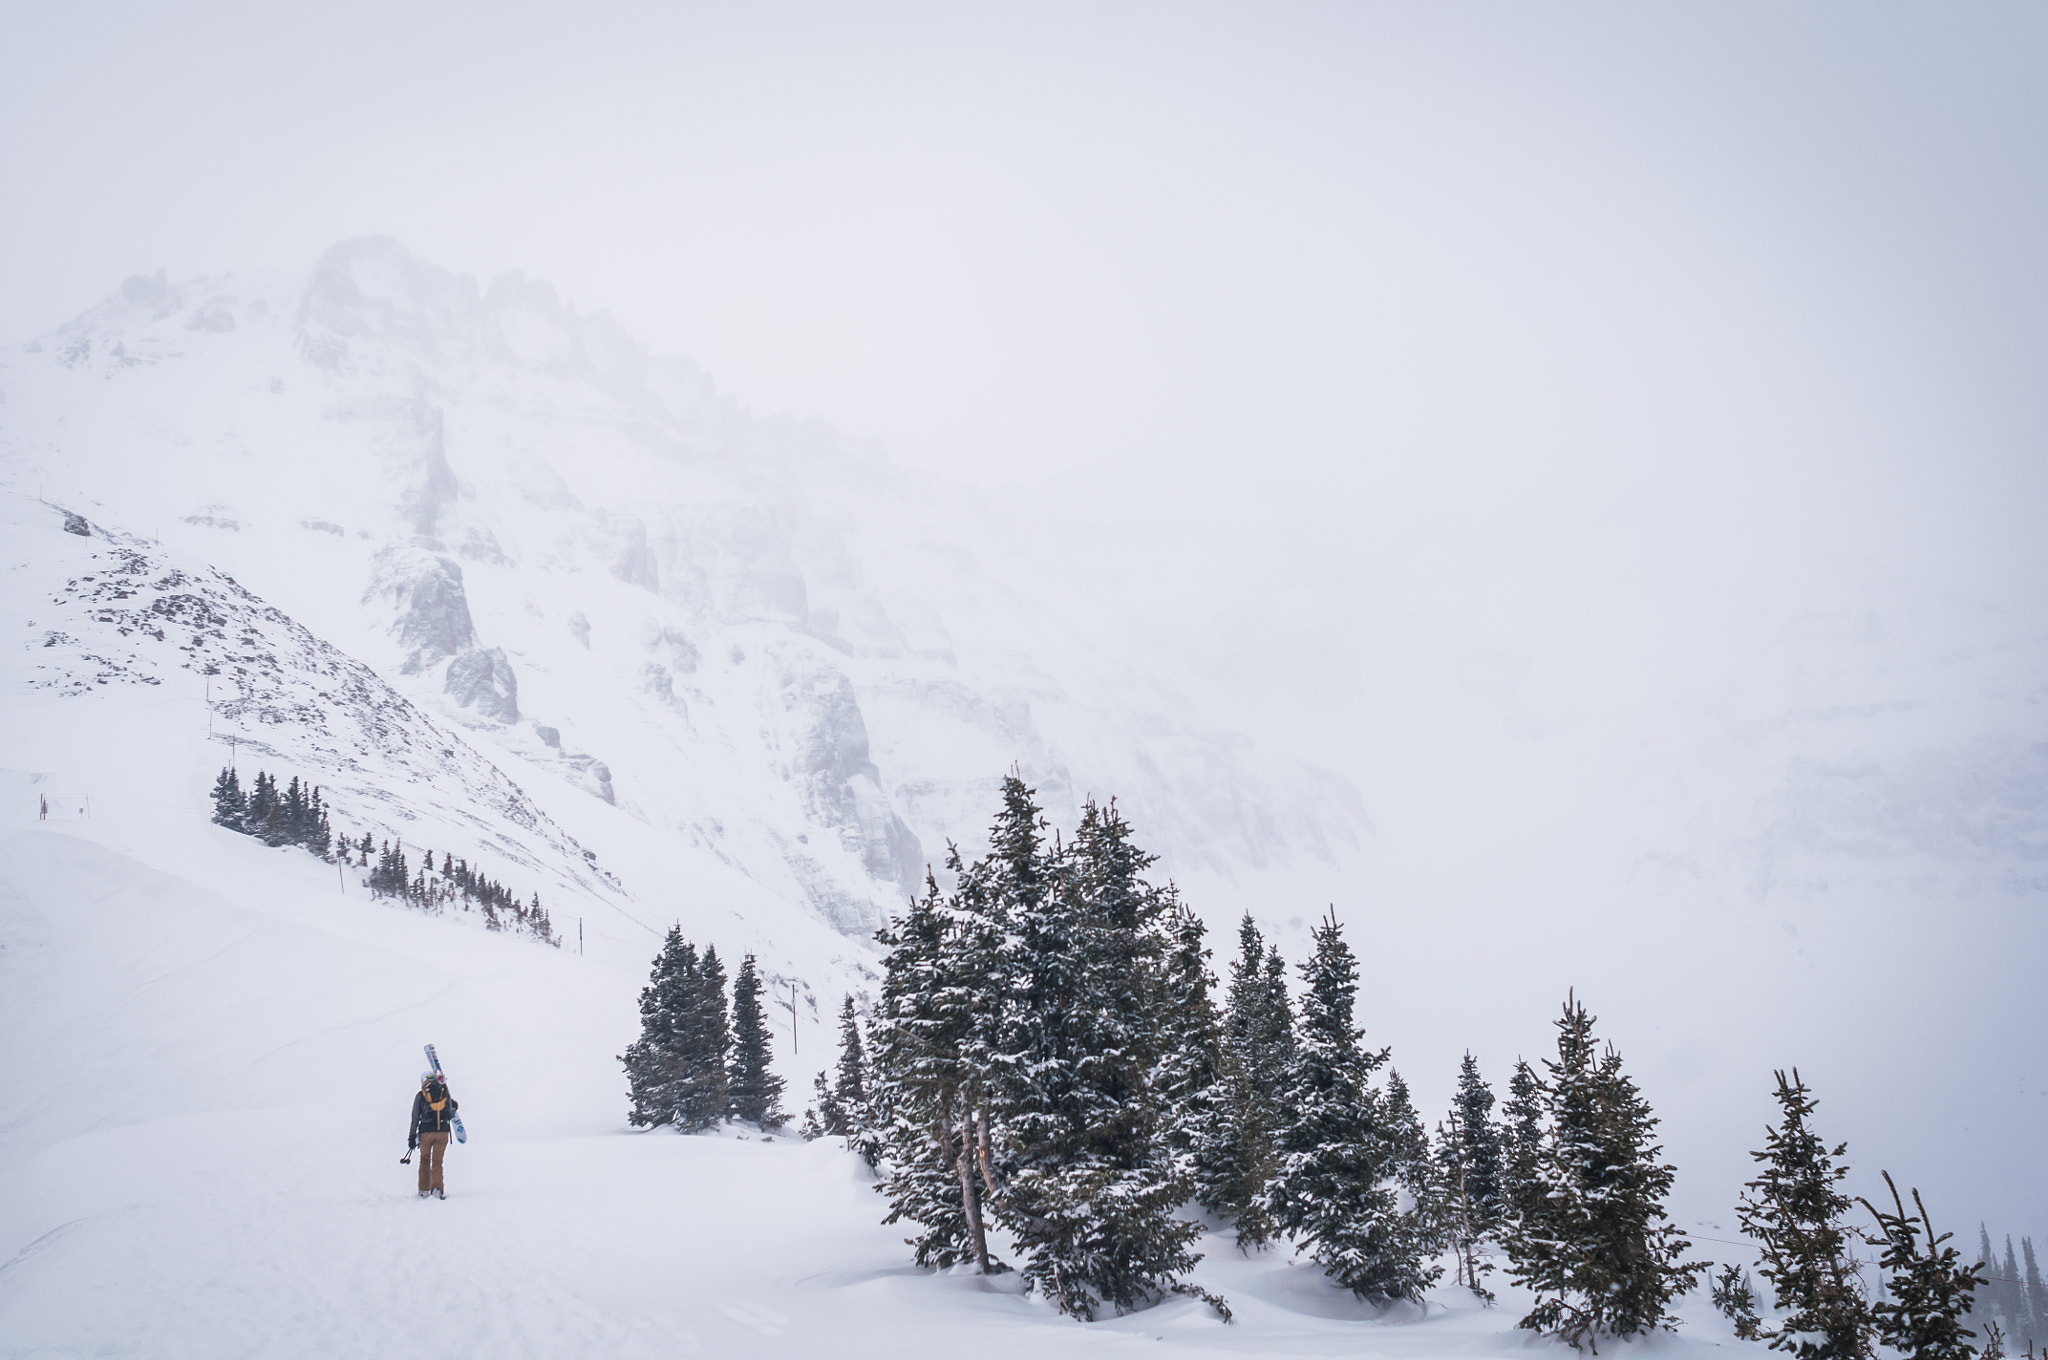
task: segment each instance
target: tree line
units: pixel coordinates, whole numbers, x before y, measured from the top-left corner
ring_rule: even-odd
[[[746,955],[728,993],[724,966],[714,945],[701,952],[681,935],[679,924],[668,933],[640,999],[642,1034],[619,1058],[629,1080],[629,1123],[637,1127],[670,1126],[681,1132],[701,1132],[733,1118],[767,1129],[781,1126],[788,1118],[779,1105],[785,1081],[773,1073],[761,984],[753,954]]]
[[[2011,1235],[2006,1235],[2002,1261],[1995,1251],[1988,1228],[1980,1224],[1980,1248],[1976,1263],[1989,1282],[1971,1319],[1983,1328],[2000,1325],[2000,1331],[2014,1346],[2024,1346],[2029,1353],[2037,1347],[2048,1349],[2048,1286],[2044,1284],[2032,1238],[2022,1236],[2017,1257]]]
[[[1534,1302],[1518,1325],[1584,1347],[1677,1325],[1673,1304],[1710,1272],[1665,1210],[1675,1173],[1656,1138],[1659,1121],[1581,1000],[1569,995],[1555,1024],[1556,1055],[1515,1064],[1501,1103],[1467,1053],[1448,1112],[1428,1131],[1386,1049],[1369,1047],[1356,1020],[1359,965],[1334,914],[1319,924],[1292,988],[1286,962],[1247,915],[1220,1005],[1201,920],[1144,873],[1156,858],[1140,849],[1115,805],[1086,804],[1070,839],[1051,831],[1030,789],[1014,774],[1005,780],[986,855],[969,863],[949,847],[950,893],[928,874],[925,893],[879,931],[884,977],[865,1024],[852,996],[842,1006],[837,1071],[817,1074],[805,1136],[839,1136],[867,1159],[919,1265],[1021,1271],[1030,1287],[1080,1319],[1144,1307],[1176,1292],[1202,1297],[1228,1318],[1227,1303],[1190,1283],[1197,1204],[1228,1224],[1241,1250],[1289,1240],[1356,1296],[1380,1304],[1419,1300],[1445,1273],[1486,1301],[1496,1253]],[[1771,1298],[1759,1300],[1742,1271],[1715,1282],[1713,1297],[1743,1332],[1808,1360],[1865,1360],[1879,1344],[1931,1360],[1963,1360],[1978,1333],[1965,1326],[1983,1271],[1964,1265],[1919,1204],[1861,1202],[1870,1226],[1852,1231],[1838,1183],[1848,1169],[1809,1129],[1813,1100],[1796,1076],[1779,1078],[1780,1112],[1739,1209]],[[1874,1292],[1865,1293],[1850,1243],[1882,1246]],[[989,1230],[1002,1228],[1018,1261],[999,1260]],[[2006,1342],[1992,1330],[1982,1353],[1995,1360]]]
[[[411,867],[402,842],[376,843],[367,831],[355,839],[333,832],[321,789],[294,776],[281,790],[275,777],[259,770],[246,793],[234,768],[222,768],[213,790],[213,822],[276,847],[295,845],[328,862],[370,871],[361,881],[374,897],[397,899],[422,910],[439,911],[451,906],[464,911],[479,910],[490,930],[509,930],[559,948],[560,941],[536,891],[523,903],[515,893],[444,851],[438,870],[431,849],[423,853],[418,870]]]

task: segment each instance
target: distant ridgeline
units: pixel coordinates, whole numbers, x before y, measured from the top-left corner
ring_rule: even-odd
[[[213,789],[213,822],[276,847],[296,845],[327,862],[371,870],[361,881],[374,896],[397,898],[423,910],[440,911],[451,905],[463,911],[480,910],[489,929],[515,931],[557,948],[560,944],[536,891],[525,905],[510,891],[444,851],[438,871],[431,850],[424,852],[418,872],[412,871],[401,843],[385,842],[380,848],[367,831],[357,839],[334,835],[320,789],[294,777],[281,790],[275,778],[260,770],[246,794],[234,769],[223,768]]]
[[[1240,1249],[1286,1241],[1367,1302],[1421,1301],[1450,1263],[1457,1283],[1487,1304],[1497,1256],[1534,1303],[1518,1325],[1597,1352],[1597,1343],[1676,1327],[1675,1303],[1711,1271],[1666,1213],[1675,1168],[1662,1161],[1657,1117],[1575,994],[1555,1021],[1556,1056],[1515,1063],[1501,1103],[1467,1053],[1451,1106],[1430,1133],[1385,1048],[1367,1048],[1355,1012],[1363,970],[1333,913],[1314,930],[1312,955],[1292,970],[1247,915],[1225,981],[1212,975],[1202,919],[1143,873],[1153,862],[1115,807],[1087,802],[1072,836],[1053,834],[1031,790],[1012,772],[982,859],[949,855],[951,893],[935,883],[879,932],[885,975],[868,1013],[846,998],[836,1079],[819,1072],[804,1137],[838,1136],[867,1160],[919,1266],[1005,1272],[996,1247],[1014,1252],[1026,1286],[1081,1319],[1144,1308],[1178,1292],[1228,1306],[1188,1280],[1200,1225],[1184,1212],[1190,1201],[1235,1229]],[[1740,1335],[1811,1360],[2003,1360],[2040,1335],[2045,1295],[2029,1240],[1997,1257],[1985,1232],[1976,1267],[1885,1174],[1889,1205],[1844,1194],[1846,1144],[1824,1140],[1812,1124],[1817,1101],[1796,1070],[1775,1074],[1780,1114],[1735,1209],[1760,1285],[1741,1262],[1724,1265],[1710,1294]],[[631,1123],[701,1131],[734,1116],[765,1121],[774,1099],[741,1087],[764,1063],[757,987],[743,966],[728,1036],[722,964],[671,931],[641,997],[642,1038],[622,1056],[632,1083]],[[1859,1245],[1884,1248],[1866,1285]]]

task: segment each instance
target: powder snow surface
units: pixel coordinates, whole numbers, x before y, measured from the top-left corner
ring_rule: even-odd
[[[1197,1280],[1229,1297],[1238,1321],[1226,1327],[1205,1306],[1178,1299],[1132,1317],[1080,1325],[1002,1281],[916,1270],[861,1162],[837,1147],[732,1129],[720,1137],[629,1131],[617,1053],[634,1037],[643,965],[567,953],[340,893],[318,861],[213,828],[177,828],[105,807],[87,821],[38,820],[34,781],[0,775],[9,815],[0,839],[0,1254],[0,1356],[801,1356],[1125,1354],[1499,1355],[1554,1348],[1513,1330],[1515,1297],[1489,1312],[1443,1287],[1427,1311],[1377,1315],[1281,1252],[1245,1260],[1212,1234]],[[447,1154],[448,1201],[418,1201],[411,1168],[398,1165],[423,1043],[433,1041],[447,1064],[471,1137]],[[1675,1355],[1735,1344],[1715,1317],[1695,1306],[1681,1335],[1644,1344]]]

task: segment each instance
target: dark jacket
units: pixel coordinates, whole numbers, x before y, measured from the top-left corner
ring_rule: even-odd
[[[422,1133],[445,1133],[451,1131],[458,1103],[448,1092],[445,1085],[437,1081],[417,1093],[413,1105],[408,1147],[416,1148]],[[445,1102],[439,1112],[433,1108],[431,1100],[441,1100]]]

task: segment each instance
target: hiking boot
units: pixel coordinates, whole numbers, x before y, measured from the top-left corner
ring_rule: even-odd
[[[424,1199],[428,1197],[431,1192],[427,1190],[422,1190],[418,1191],[418,1198]]]
[[[445,1200],[445,1190],[437,1187],[433,1192],[434,1197],[438,1199]]]

